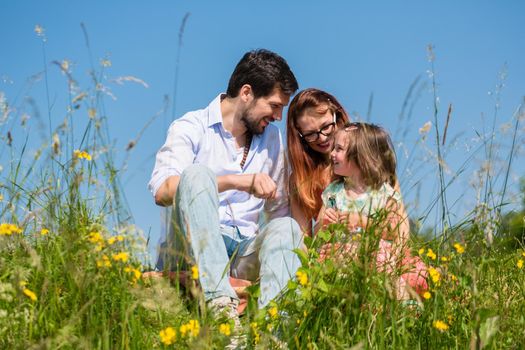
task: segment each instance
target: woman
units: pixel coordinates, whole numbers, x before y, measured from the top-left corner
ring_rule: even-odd
[[[291,214],[306,234],[311,235],[312,229],[312,220],[316,220],[322,204],[321,194],[325,188],[332,180],[330,153],[333,147],[334,133],[336,129],[346,124],[349,120],[348,114],[334,96],[321,90],[311,88],[299,92],[290,103],[287,120],[287,148],[291,169],[290,182]]]

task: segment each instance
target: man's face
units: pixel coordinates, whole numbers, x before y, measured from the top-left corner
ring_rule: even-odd
[[[276,120],[280,121],[282,117],[283,108],[289,103],[289,96],[285,94],[278,88],[275,88],[270,95],[257,98],[249,102],[241,117],[241,119],[245,125],[248,131],[255,135],[262,134],[267,125]]]

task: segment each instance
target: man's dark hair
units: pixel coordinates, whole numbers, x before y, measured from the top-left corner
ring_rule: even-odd
[[[273,52],[263,49],[258,49],[246,53],[239,62],[236,67],[230,78],[227,90],[227,96],[232,98],[238,96],[240,89],[244,84],[250,84],[255,98],[257,98],[270,95],[275,86],[279,87],[284,94],[291,96],[298,88],[298,84],[295,77],[284,58]]]

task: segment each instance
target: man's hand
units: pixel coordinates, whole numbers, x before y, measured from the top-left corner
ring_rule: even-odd
[[[277,186],[275,182],[268,174],[262,173],[258,173],[254,174],[230,175],[218,176],[218,190],[221,192],[234,189],[246,192],[253,195],[258,198],[267,199],[275,199],[277,196]]]
[[[252,174],[252,181],[248,192],[258,198],[267,199],[275,199],[277,192],[277,185],[269,175],[262,173]]]

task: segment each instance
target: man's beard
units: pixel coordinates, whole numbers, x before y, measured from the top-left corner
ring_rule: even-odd
[[[244,124],[247,130],[247,132],[251,133],[253,135],[259,135],[263,133],[265,128],[260,125],[261,121],[260,119],[256,120],[249,112],[253,109],[249,106],[243,113],[240,119]]]

